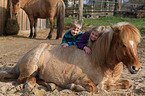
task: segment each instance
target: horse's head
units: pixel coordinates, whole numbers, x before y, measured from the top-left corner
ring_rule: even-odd
[[[139,59],[137,55],[137,46],[140,41],[140,36],[141,38],[139,30],[137,28],[130,24],[125,22],[121,22],[117,24],[112,27],[112,29],[114,32],[114,36],[113,36],[115,40],[113,41],[117,43],[116,44],[114,48],[116,49],[113,49],[117,51],[115,52],[118,60],[119,61],[123,62],[128,68],[130,72],[130,73],[134,74],[137,73],[140,68],[140,64]]]
[[[15,16],[18,12],[20,8],[20,4],[19,0],[12,0],[13,12],[14,15],[15,13]]]

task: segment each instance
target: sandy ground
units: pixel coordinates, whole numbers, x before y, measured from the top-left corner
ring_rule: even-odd
[[[77,95],[92,96],[128,96],[126,95],[133,96],[141,96],[145,95],[145,38],[142,38],[141,42],[138,47],[138,55],[140,60],[141,66],[142,64],[141,69],[137,74],[131,75],[125,67],[124,70],[121,76],[121,77],[129,80],[132,86],[128,89],[112,90],[107,91],[103,90],[98,90],[98,91],[94,93],[83,91],[85,92],[74,92],[70,90],[58,88],[52,92],[46,90],[46,88],[42,86],[38,85],[34,88],[31,92],[27,93],[23,90],[17,91],[15,90],[13,90],[17,92],[9,91],[10,90],[17,88],[17,90],[19,89],[20,85],[17,84],[16,80],[2,81],[0,81],[0,96],[18,96],[22,95],[37,96],[60,96],[72,96]],[[51,40],[47,40],[46,38],[48,33],[46,32],[49,30],[40,30],[39,32],[38,30],[37,38],[35,39],[30,39],[28,38],[29,32],[18,32],[20,33],[16,36],[14,36],[0,37],[0,71],[5,70],[10,70],[17,62],[20,56],[24,54],[30,50],[30,49],[43,42],[49,43],[52,44],[60,44],[61,40],[62,39],[56,40],[55,39],[54,34],[53,37]]]

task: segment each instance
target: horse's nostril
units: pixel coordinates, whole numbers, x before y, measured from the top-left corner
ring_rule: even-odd
[[[135,72],[135,66],[132,66],[132,68]]]

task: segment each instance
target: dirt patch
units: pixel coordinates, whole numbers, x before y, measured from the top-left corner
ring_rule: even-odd
[[[48,96],[52,95],[56,96],[61,95],[70,95],[68,96],[81,95],[89,96],[93,95],[102,96],[102,95],[107,96],[109,95],[114,96],[125,96],[127,95],[132,96],[145,95],[145,54],[145,38],[142,38],[141,42],[138,47],[138,55],[140,60],[141,66],[142,64],[141,69],[137,74],[131,75],[125,67],[121,76],[121,77],[129,80],[132,86],[128,89],[112,90],[107,91],[103,90],[98,90],[98,91],[94,93],[83,91],[85,92],[74,92],[70,90],[58,88],[54,91],[53,92],[47,91],[45,87],[38,85],[30,92],[29,95],[37,95],[37,96],[48,95]],[[0,37],[0,45],[1,43],[0,50],[0,71],[5,70],[10,70],[17,62],[20,57],[21,56],[27,52],[32,48],[41,43],[59,44],[61,43],[61,39],[57,40],[55,40],[55,34],[53,34],[53,38],[50,40],[46,39],[46,38],[48,34],[48,30],[40,30],[42,31],[38,31],[37,38],[35,39],[30,39],[28,38],[29,34],[29,32],[18,32],[20,33],[16,36],[14,36]],[[27,93],[25,93],[24,90],[19,91],[14,93],[8,91],[14,87],[20,87],[19,84],[17,84],[16,80],[10,80],[12,81],[8,81],[0,82],[0,94],[1,96],[10,95],[18,95],[16,96],[23,95],[27,95],[29,94]]]

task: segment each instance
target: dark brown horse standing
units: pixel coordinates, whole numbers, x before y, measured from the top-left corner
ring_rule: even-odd
[[[30,29],[31,29],[29,37],[31,38],[35,38],[36,36],[36,32],[37,32],[36,28],[37,24],[37,18],[49,18],[50,24],[51,26],[49,34],[47,38],[51,39],[50,38],[52,37],[52,33],[54,28],[54,18],[56,15],[57,21],[57,35],[56,39],[58,39],[62,36],[62,32],[64,28],[64,24],[65,12],[65,5],[63,1],[64,0],[12,0],[13,9],[13,13],[16,14],[20,8],[24,10],[28,16],[30,23]]]

